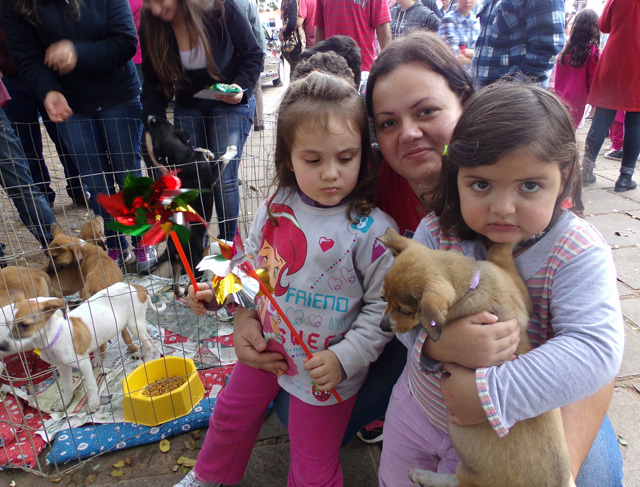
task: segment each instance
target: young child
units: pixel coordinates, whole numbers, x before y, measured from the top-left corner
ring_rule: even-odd
[[[443,16],[438,32],[438,35],[445,41],[452,51],[459,63],[463,66],[467,73],[471,74],[471,62],[473,57],[476,40],[480,31],[480,24],[473,12],[477,0],[459,0],[456,6]]]
[[[556,63],[555,80],[555,89],[557,93],[566,103],[572,118],[574,129],[579,127],[584,115],[587,98],[595,72],[599,57],[600,31],[598,27],[598,16],[596,12],[590,9],[585,9],[578,12],[574,19],[569,38]]]
[[[365,378],[369,364],[377,358],[392,335],[381,331],[379,324],[385,306],[379,295],[383,279],[392,262],[391,254],[375,239],[395,222],[371,204],[375,177],[372,171],[367,119],[362,98],[349,80],[313,71],[305,78],[292,82],[284,97],[279,110],[275,151],[276,191],[259,208],[245,244],[246,254],[253,257],[255,268],[266,268],[277,301],[314,356],[308,359],[268,300],[260,295],[257,310],[237,309],[236,320],[257,320],[262,324],[269,350],[281,353],[287,364],[275,374],[237,362],[228,384],[217,399],[203,448],[193,471],[178,486],[214,486],[240,483],[269,404],[283,388],[290,394],[288,427],[291,444],[291,462],[288,485],[343,485],[338,453],[357,393]],[[206,308],[196,300],[212,301],[212,293],[205,282],[196,294],[189,288],[189,305],[194,312],[202,314]],[[329,391],[337,389],[341,402]]]
[[[398,337],[410,348],[407,366],[395,387],[386,415],[383,449],[379,474],[380,486],[411,486],[406,476],[411,467],[452,474],[458,461],[447,434],[447,420],[464,426],[489,421],[498,435],[505,435],[514,423],[572,403],[591,395],[610,382],[620,367],[624,340],[615,269],[608,244],[589,223],[561,207],[564,199],[569,197],[578,213],[582,208],[577,144],[569,115],[555,95],[539,86],[503,82],[487,87],[470,99],[455,129],[445,155],[440,180],[434,191],[435,212],[424,218],[413,238],[430,248],[454,251],[479,259],[485,259],[488,247],[495,242],[516,244],[516,264],[527,285],[535,306],[527,332],[535,350],[499,366],[486,358],[475,359],[483,352],[457,334],[447,336],[447,326],[439,343],[428,342],[422,326]],[[458,341],[455,355],[437,348],[444,340],[453,347],[451,340]]]

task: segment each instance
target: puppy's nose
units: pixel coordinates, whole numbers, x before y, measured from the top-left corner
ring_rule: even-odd
[[[393,331],[391,327],[390,321],[388,315],[383,315],[380,325],[380,327],[383,331],[387,332],[391,332]]]
[[[9,350],[9,348],[7,342],[3,340],[3,341],[0,342],[0,351],[5,352]]]
[[[155,115],[149,115],[147,119],[148,124],[153,124],[155,123],[157,119]]]

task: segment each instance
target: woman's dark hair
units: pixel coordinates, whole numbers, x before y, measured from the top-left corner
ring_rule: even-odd
[[[400,66],[411,63],[421,63],[431,70],[443,76],[450,88],[459,97],[462,106],[473,92],[473,81],[454,57],[450,48],[434,33],[419,31],[414,31],[405,36],[395,39],[380,52],[373,65],[368,78],[366,88],[366,105],[369,115],[373,117],[373,109],[372,105],[373,91],[378,78],[391,72]]]
[[[172,25],[153,15],[146,7],[141,10],[141,23],[140,34],[145,42],[145,50],[142,54],[144,58],[148,58],[166,97],[171,98],[174,92],[174,84],[186,83],[187,79],[182,63],[175,45],[175,38]],[[220,73],[214,62],[211,50],[211,44],[206,25],[213,20],[221,20],[224,16],[224,0],[178,0],[178,7],[182,12],[187,29],[189,33],[191,46],[203,45],[207,62],[207,73],[214,79],[219,79]]]
[[[590,9],[583,9],[577,13],[574,19],[569,38],[564,48],[559,57],[558,64],[565,64],[566,61],[570,67],[582,67],[585,63],[587,58],[590,54],[593,46],[599,47],[600,41],[600,33],[598,25],[598,16],[596,12]],[[599,56],[597,49],[596,51],[596,62]],[[570,56],[570,59],[566,60],[566,56]]]
[[[372,157],[368,121],[361,96],[349,79],[317,71],[309,74],[304,78],[291,82],[283,98],[278,111],[275,154],[275,172],[274,183],[277,188],[274,195],[287,188],[297,188],[297,182],[292,167],[291,154],[298,130],[302,127],[309,127],[331,133],[332,128],[330,124],[335,119],[345,121],[351,131],[360,133],[362,147],[361,163],[357,185],[349,196],[347,208],[347,218],[351,219],[357,215],[368,215],[373,205],[375,186],[375,174],[371,167]]]
[[[38,14],[38,0],[14,0],[12,7],[15,12],[23,17],[32,24],[35,25],[39,24],[41,21]],[[81,6],[84,4],[85,0],[65,0],[69,10],[72,19],[76,22],[80,21],[81,13],[80,15]]]
[[[558,164],[563,178],[564,188],[556,201],[552,223],[559,217],[564,198],[570,198],[575,213],[579,214],[583,211],[582,192],[579,164],[579,154],[571,117],[562,102],[554,94],[538,85],[513,81],[501,81],[484,88],[470,98],[454,130],[443,161],[439,180],[431,192],[432,207],[440,219],[442,231],[467,239],[478,237],[464,222],[461,212],[457,178],[460,167],[468,167],[492,165],[502,157],[519,149],[529,150],[539,159]]]

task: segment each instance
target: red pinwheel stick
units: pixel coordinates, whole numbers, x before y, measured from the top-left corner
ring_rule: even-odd
[[[170,234],[172,239],[177,249],[183,265],[186,270],[189,277],[192,285],[194,289],[194,292],[198,290],[198,287],[196,279],[190,266],[183,248],[179,239],[175,231],[171,229]]]
[[[289,331],[296,341],[300,344],[308,358],[313,358],[312,354],[282,310],[269,290],[257,274],[253,268],[248,262],[244,262],[239,266],[250,276],[257,280],[261,291],[269,300],[283,320],[289,330]],[[342,400],[335,388],[331,388],[331,393],[334,395],[338,402],[342,402]]]

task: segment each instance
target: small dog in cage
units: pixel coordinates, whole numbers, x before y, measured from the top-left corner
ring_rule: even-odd
[[[119,330],[126,328],[141,341],[142,353],[136,352],[133,356],[147,361],[151,359],[153,354],[153,344],[146,327],[146,309],[161,313],[167,307],[163,305],[156,307],[152,303],[144,286],[117,283],[99,292],[75,309],[67,314],[64,299],[52,299],[44,301],[33,299],[28,300],[23,296],[17,298],[14,308],[14,321],[10,323],[8,336],[0,338],[0,352],[10,352],[16,350],[40,349],[44,360],[58,368],[59,373],[61,396],[60,400],[53,408],[57,411],[64,411],[73,398],[72,367],[77,367],[83,375],[88,399],[88,410],[94,413],[100,406],[99,394],[89,354],[98,350],[100,346],[117,336]]]
[[[175,127],[167,120],[150,115],[147,121],[146,145],[151,159],[156,166],[164,173],[173,170],[178,170],[177,176],[182,182],[182,188],[200,190],[198,197],[190,202],[190,205],[208,224],[211,220],[213,211],[213,189],[227,163],[236,155],[234,151],[232,155],[226,154],[221,158],[215,161],[213,154],[207,150],[196,149],[192,146],[187,133],[183,130]],[[185,251],[190,266],[197,278],[203,274],[195,268],[205,255],[205,244],[208,229],[198,222],[189,222],[190,237],[188,247]],[[170,238],[167,242],[167,250],[159,256],[157,265],[169,261],[172,267],[174,279],[177,281],[183,270],[183,266],[173,242]],[[176,295],[180,294],[177,282],[173,287]]]
[[[53,224],[51,230],[54,238],[49,245],[49,252],[51,261],[47,271],[55,285],[58,284],[63,295],[72,295],[79,291],[83,300],[113,284],[124,281],[121,269],[107,254],[102,248],[76,237],[69,236],[64,233],[58,224]]]
[[[12,301],[11,296],[12,292],[19,291],[23,293],[29,298],[54,296],[55,297],[62,297],[62,295],[53,285],[49,275],[41,269],[24,267],[9,266],[0,270],[0,307],[4,307]]]
[[[96,215],[91,219],[82,225],[80,232],[78,236],[79,238],[97,246],[106,251],[105,235],[104,228],[104,220],[100,215]]]

